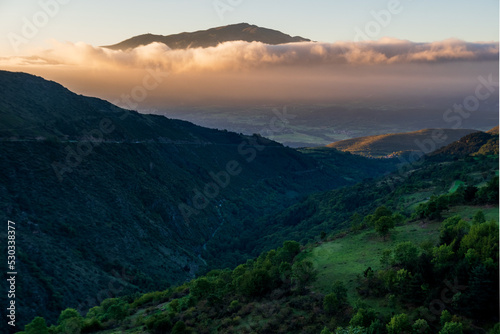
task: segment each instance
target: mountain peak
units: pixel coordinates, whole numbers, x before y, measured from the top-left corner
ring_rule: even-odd
[[[266,44],[275,45],[297,42],[306,42],[311,40],[298,36],[291,36],[276,30],[260,27],[247,23],[239,23],[192,32],[185,32],[166,36],[160,35],[155,35],[150,33],[136,36],[116,44],[104,47],[116,50],[124,50],[134,48],[143,45],[147,45],[156,42],[165,44],[172,49],[203,48],[214,47],[221,43],[231,41],[261,42]]]

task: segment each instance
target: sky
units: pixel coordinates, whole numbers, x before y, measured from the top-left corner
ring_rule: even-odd
[[[0,69],[31,73],[59,83],[76,93],[103,98],[120,106],[141,111],[155,110],[168,106],[198,106],[231,104],[300,103],[328,103],[372,97],[386,102],[417,97],[423,104],[427,99],[447,98],[459,101],[474,93],[481,77],[498,83],[499,27],[499,0],[493,0],[348,0],[151,0],[147,1],[85,0],[5,0],[0,2]],[[187,31],[193,31],[243,22],[278,30],[293,36],[299,35],[315,41],[282,45],[271,45],[233,41],[204,49],[172,50],[160,42],[128,50],[111,50],[100,46],[114,44],[137,35],[148,33],[167,35]]]
[[[150,33],[166,35],[187,31],[196,31],[229,24],[245,22],[268,28],[276,29],[294,36],[299,35],[316,41],[329,42],[354,40],[362,32],[370,39],[378,39],[386,36],[418,42],[430,42],[453,38],[471,42],[499,40],[499,0],[493,0],[335,0],[144,0],[140,1],[96,0],[2,0],[0,4],[0,56],[24,54],[50,45],[48,41],[54,39],[60,42],[84,42],[96,46],[113,44],[139,34]],[[13,48],[14,41],[18,36],[25,38]],[[30,30],[29,25],[34,25],[35,29]]]

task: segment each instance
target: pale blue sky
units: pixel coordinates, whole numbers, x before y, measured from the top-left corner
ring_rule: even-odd
[[[187,31],[192,31],[241,22],[246,22],[282,31],[291,35],[299,35],[315,40],[329,42],[355,39],[357,27],[363,31],[376,21],[371,13],[387,9],[391,0],[203,0],[145,0],[141,1],[95,0],[5,0],[0,2],[0,55],[12,55],[16,53],[9,38],[15,35],[25,38],[18,48],[17,54],[33,48],[47,46],[46,41],[52,38],[59,41],[84,42],[94,45],[113,44],[133,36],[149,32],[164,35]],[[385,27],[377,23],[379,30],[372,30],[371,37],[375,39],[387,36],[419,42],[428,42],[450,38],[456,38],[468,41],[499,41],[499,0],[399,0],[399,13],[393,15]],[[26,21],[33,23],[37,19],[41,27],[26,39],[22,31]],[[43,13],[42,3],[59,3],[59,10],[55,10],[52,17]],[[233,8],[219,15],[214,7],[214,3],[225,4]]]

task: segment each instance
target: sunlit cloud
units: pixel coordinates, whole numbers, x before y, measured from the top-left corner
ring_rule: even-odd
[[[126,93],[142,81],[148,68],[168,72],[170,77],[142,103],[151,106],[185,103],[204,104],[207,100],[216,103],[232,100],[259,101],[302,99],[307,100],[328,100],[372,95],[397,97],[406,94],[448,94],[464,92],[477,80],[477,76],[492,73],[498,81],[499,43],[471,43],[453,39],[430,43],[418,43],[388,38],[377,41],[324,43],[309,42],[274,45],[238,41],[222,43],[216,47],[173,50],[163,43],[154,43],[123,51],[98,47],[83,43],[64,43],[52,41],[52,48],[21,56],[0,58],[0,68],[37,74],[60,83],[77,92],[113,100]]]
[[[0,64],[67,65],[121,67],[160,67],[175,72],[206,70],[218,71],[223,70],[238,70],[273,65],[312,65],[353,64],[358,65],[406,63],[427,63],[457,61],[483,61],[498,59],[499,49],[498,43],[470,43],[453,39],[430,43],[413,43],[408,41],[384,38],[378,41],[323,43],[306,42],[281,45],[269,45],[258,42],[251,43],[240,41],[222,43],[216,47],[179,50],[171,50],[166,44],[154,43],[124,51],[92,46],[84,43],[65,43],[53,42],[53,48],[42,52],[35,56],[8,58],[3,58]]]

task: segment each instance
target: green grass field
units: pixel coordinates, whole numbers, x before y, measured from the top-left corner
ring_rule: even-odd
[[[319,272],[317,281],[313,284],[313,290],[323,293],[330,293],[333,282],[338,280],[345,283],[349,293],[349,302],[354,303],[358,298],[356,291],[356,277],[363,274],[363,271],[370,267],[375,271],[381,269],[380,260],[383,250],[390,248],[401,242],[410,241],[418,245],[425,241],[438,242],[441,222],[435,222],[423,223],[419,221],[396,227],[385,242],[373,229],[356,233],[351,233],[342,238],[323,243],[313,249],[307,249],[299,256],[312,261],[315,267]],[[458,206],[443,214],[444,218],[458,214],[466,220],[470,220],[479,209],[483,211],[487,220],[499,221],[499,207]],[[370,305],[382,311],[388,307],[385,300],[369,300]]]
[[[349,292],[349,298],[353,301],[357,299],[355,288],[355,279],[358,274],[362,274],[369,266],[374,270],[380,269],[380,258],[383,250],[389,248],[394,247],[398,242],[411,241],[414,243],[419,244],[424,241],[431,241],[437,243],[439,236],[439,227],[441,223],[429,223],[425,224],[417,223],[413,223],[402,226],[397,226],[389,238],[385,241],[372,230],[365,231],[355,234],[350,234],[343,238],[324,243],[317,247],[310,250],[305,251],[303,257],[312,261],[319,272],[318,278],[313,287],[316,291],[324,293],[329,293],[333,282],[339,280],[345,283]]]

